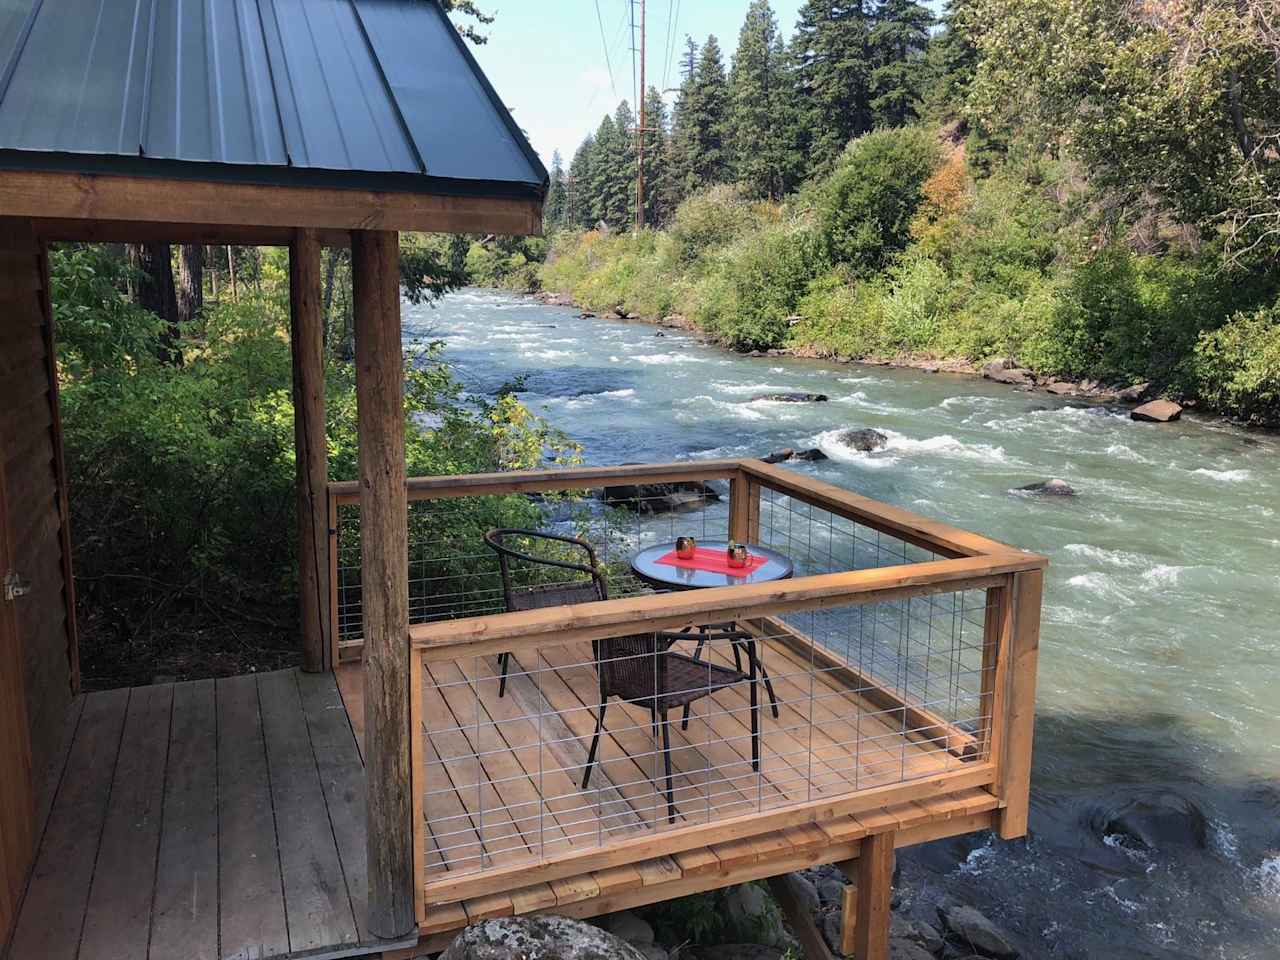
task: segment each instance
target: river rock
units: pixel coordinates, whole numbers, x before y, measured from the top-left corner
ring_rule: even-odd
[[[1207,846],[1208,826],[1204,813],[1190,800],[1177,794],[1165,791],[1132,799],[1115,811],[1102,825],[1102,834],[1130,847],[1149,849],[1172,846],[1193,847],[1203,849]]]
[[[985,373],[1018,368],[1019,365],[1015,359],[1008,357],[1002,358],[993,358],[982,365],[982,372]]]
[[[1080,392],[1078,385],[1069,381],[1053,380],[1045,384],[1045,390],[1051,394],[1071,396]]]
[[[1014,385],[1027,385],[1034,382],[1034,376],[1031,371],[1023,368],[1009,368],[991,369],[989,365],[983,369],[983,377],[996,382]]]
[[[1018,487],[1016,490],[1036,495],[1047,496],[1059,496],[1070,497],[1075,495],[1075,491],[1066,481],[1056,478],[1045,481],[1032,483]]]
[[[1132,410],[1130,414],[1131,419],[1136,421],[1157,422],[1171,422],[1180,418],[1183,407],[1176,403],[1165,399],[1158,399],[1146,403]]]
[[[837,435],[837,440],[843,444],[861,452],[869,452],[884,448],[888,441],[887,435],[877,430],[868,428],[846,430]]]
[[[889,942],[889,952],[890,960],[934,960],[934,955],[916,942],[908,940],[891,938]]]
[[[1116,390],[1116,396],[1118,400],[1126,402],[1138,403],[1147,398],[1151,391],[1151,382],[1144,382]]]
[[[962,945],[984,956],[1010,960],[1019,956],[1019,952],[1009,941],[1007,935],[976,909],[970,906],[952,903],[939,907],[939,917],[947,933]]]
[[[797,392],[760,394],[752,398],[751,402],[764,401],[792,403],[827,402],[830,398],[826,395],[819,393]]]
[[[610,486],[603,489],[600,496],[608,505],[626,508],[641,514],[659,514],[689,511],[699,509],[711,501],[721,500],[720,494],[707,484],[697,481],[685,481],[662,484],[643,484]]]
[[[842,910],[836,910],[823,915],[821,921],[821,932],[828,945],[836,956],[843,956],[840,949],[841,939]]]
[[[841,905],[843,898],[843,892],[845,884],[840,878],[830,876],[821,878],[816,885],[820,899],[824,905]]]
[[[647,921],[631,911],[621,911],[600,919],[597,924],[614,936],[638,948],[654,944],[654,931]]]
[[[803,461],[815,462],[829,460],[828,456],[819,448],[810,448],[802,450],[796,451],[793,459]]]
[[[763,888],[756,883],[744,883],[729,889],[724,897],[723,905],[730,929],[742,939],[750,938],[771,946],[778,946],[785,935],[780,922],[780,914]]]
[[[792,460],[807,461],[821,461],[829,459],[825,453],[816,447],[797,451],[792,448],[784,448],[760,458],[763,463],[774,464]]]
[[[554,915],[540,915],[489,920],[465,928],[441,955],[439,960],[511,960],[516,957],[540,960],[644,960],[643,954],[630,945],[598,927]]]
[[[894,939],[912,941],[924,948],[928,953],[935,954],[941,952],[944,946],[944,941],[940,933],[930,924],[922,920],[906,918],[895,912],[891,918],[890,937]]]

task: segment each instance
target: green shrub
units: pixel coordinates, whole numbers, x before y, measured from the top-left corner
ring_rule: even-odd
[[[706,297],[694,313],[694,319],[718,338],[737,349],[764,349],[780,345],[786,337],[789,317],[794,313],[812,275],[812,258],[808,252],[810,243],[804,231],[782,225],[764,229],[741,238],[722,254],[704,290]]]
[[[716,185],[691,197],[678,206],[669,232],[674,245],[675,255],[679,263],[688,266],[756,228],[765,220],[769,205],[751,202],[744,198],[739,188],[731,185]]]
[[[857,273],[866,275],[886,266],[910,242],[912,220],[923,198],[923,185],[939,163],[940,153],[935,135],[921,127],[878,130],[852,141],[823,190],[818,209],[820,247],[831,264],[847,264]]]
[[[1252,421],[1272,426],[1280,425],[1280,301],[1268,308],[1238,313],[1219,329],[1202,334],[1199,338],[1190,361],[1198,395],[1216,408],[1234,413]]]

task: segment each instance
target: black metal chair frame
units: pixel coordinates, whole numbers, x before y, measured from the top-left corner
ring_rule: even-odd
[[[739,682],[749,682],[753,772],[760,770],[758,679],[762,673],[755,637],[743,631],[714,625],[697,628],[697,648],[693,657],[670,649],[676,642],[694,638],[689,632],[658,632],[592,641],[593,653],[599,684],[600,704],[581,788],[587,789],[596,760],[610,696],[649,709],[656,748],[660,740],[664,759],[665,787],[669,822],[676,819],[668,711],[683,706],[682,729],[688,729],[691,702]],[[508,611],[608,599],[608,591],[593,548],[584,540],[563,535],[512,528],[488,530],[483,539],[498,555],[506,607]],[[512,585],[509,561],[513,559],[584,573],[591,579],[579,584],[554,584],[517,588]],[[507,537],[535,538],[561,542],[584,550],[588,564],[531,555],[503,543]],[[709,642],[723,641],[732,645],[736,670],[701,660],[703,647]],[[674,662],[685,678],[706,676],[706,684],[669,690],[670,665]],[[510,653],[498,654],[501,670],[499,697],[505,696]],[[749,670],[742,672],[739,649],[747,652]]]

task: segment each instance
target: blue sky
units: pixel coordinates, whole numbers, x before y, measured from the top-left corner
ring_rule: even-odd
[[[595,0],[481,0],[481,8],[496,15],[488,43],[472,49],[485,72],[549,168],[553,149],[559,149],[567,161],[586,133],[596,128],[602,116],[614,109],[619,99],[632,99],[633,87],[627,0],[598,0],[613,76],[608,69]],[[717,35],[728,65],[749,0],[647,0],[647,84],[671,87],[679,85],[678,54],[687,33],[701,43],[710,32]],[[773,7],[785,37],[791,35],[802,0],[773,0]],[[668,24],[675,29],[674,49],[668,61]]]

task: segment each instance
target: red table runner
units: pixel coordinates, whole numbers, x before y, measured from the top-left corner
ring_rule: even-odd
[[[744,577],[768,562],[767,558],[753,555],[748,557],[746,567],[729,567],[726,550],[697,547],[692,558],[679,558],[674,550],[670,551],[656,560],[656,563],[683,568]]]

